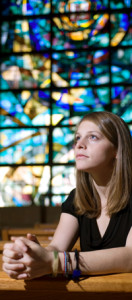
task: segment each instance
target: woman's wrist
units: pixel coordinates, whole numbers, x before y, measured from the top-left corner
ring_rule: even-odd
[[[69,252],[63,251],[65,252],[59,252],[55,250],[55,251],[52,252],[52,272],[51,272],[54,278],[55,277],[59,274],[63,274],[66,278],[70,278],[71,277],[75,280],[76,280],[80,277],[81,273],[80,269],[79,268],[79,253],[76,249],[74,252]]]
[[[72,275],[73,271],[76,267],[76,262],[74,258],[75,255],[74,252],[67,252],[63,251],[65,252],[59,252],[59,260],[58,269],[58,273],[62,274],[66,277],[68,277],[68,275]]]

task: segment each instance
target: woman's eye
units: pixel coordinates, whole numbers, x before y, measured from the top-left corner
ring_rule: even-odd
[[[75,142],[77,142],[80,138],[78,135],[75,139]]]
[[[98,139],[97,136],[93,135],[92,134],[89,138],[92,140],[97,140]]]

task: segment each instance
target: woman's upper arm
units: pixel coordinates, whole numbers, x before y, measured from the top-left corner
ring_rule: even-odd
[[[78,219],[72,215],[67,213],[62,213],[60,219],[59,223],[56,230],[52,240],[49,246],[56,248],[59,251],[64,251],[72,249],[73,246],[76,241],[78,236],[79,228]]]
[[[126,246],[131,247],[132,247],[132,227],[131,227],[127,237],[126,244]]]

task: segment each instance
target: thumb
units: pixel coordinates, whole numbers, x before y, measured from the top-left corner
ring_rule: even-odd
[[[28,239],[40,245],[40,244],[36,236],[36,235],[29,233],[27,235],[27,239]]]

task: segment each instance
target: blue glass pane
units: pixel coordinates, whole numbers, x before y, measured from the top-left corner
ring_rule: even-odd
[[[77,124],[79,120],[79,116],[83,116],[85,114],[89,112],[102,110],[106,110],[109,108],[110,102],[110,88],[108,87],[90,87],[88,88],[80,88],[64,89],[57,91],[54,90],[52,94],[52,99],[53,97],[55,103],[53,104],[52,111],[53,117],[56,122],[55,121],[51,124],[54,125],[60,124],[67,125],[72,125]]]
[[[126,121],[124,122],[128,122],[128,123],[132,122],[132,86],[127,87],[123,86],[116,86],[111,89],[112,99],[112,112],[119,115],[121,117]]]
[[[74,87],[92,85],[97,85],[108,84],[109,82],[109,54],[108,50],[99,50],[95,51],[76,51],[72,52],[70,51],[59,53],[54,53],[53,55],[52,66],[52,80],[55,86],[62,87],[67,87],[69,86]]]
[[[2,15],[5,16],[22,15],[26,16],[30,16],[50,13],[51,5],[51,1],[49,0],[27,0],[23,1],[15,0],[1,0],[2,11]]]

